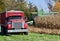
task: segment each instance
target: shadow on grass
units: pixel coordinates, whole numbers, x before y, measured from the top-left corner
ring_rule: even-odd
[[[2,32],[0,32],[0,35],[2,35]]]
[[[0,36],[6,36],[17,35],[26,35],[22,33],[12,33],[2,34],[2,32],[0,32]]]
[[[0,32],[0,36],[7,36],[1,33],[3,32]]]

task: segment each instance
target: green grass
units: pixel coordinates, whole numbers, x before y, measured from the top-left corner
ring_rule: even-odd
[[[1,36],[0,34],[0,41],[60,41],[60,36],[56,35],[54,35],[42,34],[33,33],[29,33],[29,35],[17,35],[5,36]]]

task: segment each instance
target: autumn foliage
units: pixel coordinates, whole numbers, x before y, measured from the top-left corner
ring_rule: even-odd
[[[53,11],[58,12],[60,13],[60,2],[56,2],[54,7],[53,10]]]

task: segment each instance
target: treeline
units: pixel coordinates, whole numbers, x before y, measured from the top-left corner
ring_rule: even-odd
[[[0,0],[0,12],[4,12],[2,11],[6,10],[4,11],[8,10],[6,11],[11,10],[17,10],[24,11],[26,16],[29,18],[30,18],[31,12],[37,12],[38,11],[37,7],[32,5],[34,3],[29,2],[29,4],[26,4],[28,3],[24,0],[20,2],[18,2],[14,0],[7,0],[3,1],[5,0]]]

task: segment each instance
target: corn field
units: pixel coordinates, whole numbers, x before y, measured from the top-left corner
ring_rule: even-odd
[[[56,29],[60,29],[60,14],[55,14],[57,15],[49,15],[41,17],[36,17],[35,20],[35,26],[40,27],[38,28],[43,28]]]
[[[51,34],[56,34],[60,35],[60,14],[55,14],[57,15],[49,15],[38,17],[35,18],[35,26],[29,28],[29,31],[32,32],[42,33]]]

